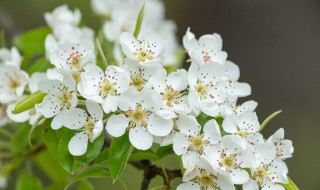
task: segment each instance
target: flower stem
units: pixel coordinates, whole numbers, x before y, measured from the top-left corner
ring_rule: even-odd
[[[299,190],[299,189],[295,183],[291,180],[292,179],[288,177],[288,179],[289,183],[287,184],[280,184],[287,190]]]
[[[102,62],[107,69],[108,65],[107,60],[106,58],[103,51],[99,41],[97,37],[96,41],[96,45],[98,49],[98,51],[101,57],[102,61]]]

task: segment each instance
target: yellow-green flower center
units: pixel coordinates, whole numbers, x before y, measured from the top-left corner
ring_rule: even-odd
[[[203,139],[204,135],[202,133],[201,135],[193,136],[189,136],[188,140],[190,141],[188,142],[192,142],[191,143],[188,148],[187,150],[190,151],[195,151],[199,154],[202,155],[204,147],[204,146],[209,144],[209,141]]]
[[[106,79],[105,78],[102,82],[100,94],[101,97],[104,98],[108,95],[116,95],[118,94],[116,88],[115,89],[115,84],[112,83]]]
[[[180,103],[178,99],[182,96],[181,95],[179,91],[175,91],[174,89],[170,87],[166,87],[166,89],[162,96],[163,100],[165,101],[167,106],[170,107],[171,107],[174,102],[174,104],[178,104]]]
[[[140,124],[142,127],[147,128],[146,118],[150,115],[150,111],[146,110],[141,108],[141,105],[137,104],[135,110],[125,111],[124,114],[128,116],[131,120],[129,124],[129,128],[133,128],[138,124]]]
[[[220,190],[221,188],[216,184],[217,177],[211,173],[209,173],[205,170],[201,170],[200,175],[201,176],[196,176],[192,181],[199,184],[201,189],[202,190],[206,190],[210,188],[216,190]]]

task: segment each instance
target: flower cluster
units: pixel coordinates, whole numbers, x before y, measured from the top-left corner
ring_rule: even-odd
[[[238,66],[227,59],[227,53],[222,50],[222,37],[218,34],[206,34],[197,39],[189,28],[183,38],[183,45],[190,58],[191,64],[187,70],[181,69],[168,73],[164,66],[172,63],[178,48],[174,31],[176,26],[170,21],[164,19],[163,6],[159,1],[151,1],[146,4],[145,18],[139,35],[136,39],[133,34],[139,8],[143,5],[125,1],[109,1],[93,0],[92,5],[95,12],[109,17],[102,28],[106,38],[114,43],[114,53],[119,65],[100,66],[96,65],[96,53],[93,39],[95,34],[91,29],[78,27],[81,17],[79,10],[72,11],[66,6],[57,7],[52,13],[45,13],[45,19],[52,32],[45,40],[46,57],[54,67],[45,73],[35,73],[29,78],[28,74],[20,70],[21,56],[15,48],[0,50],[0,90],[0,126],[12,120],[18,122],[29,121],[33,125],[38,124],[42,118],[52,118],[51,127],[56,130],[65,127],[75,131],[68,145],[70,153],[75,156],[81,156],[87,152],[88,144],[94,142],[104,130],[113,137],[119,137],[127,133],[131,144],[138,150],[148,150],[155,144],[162,146],[172,145],[174,152],[180,157],[185,171],[182,184],[178,186],[177,190],[194,189],[219,189],[228,190],[235,189],[235,185],[243,185],[243,190],[268,189],[285,189],[278,183],[288,183],[287,175],[288,170],[284,160],[291,157],[293,152],[292,141],[284,139],[284,130],[280,129],[268,139],[264,138],[260,132],[261,127],[255,110],[258,104],[253,100],[238,104],[238,98],[245,97],[251,94],[251,88],[249,84],[238,81],[240,74]],[[17,114],[10,113],[16,102],[22,99],[25,93],[35,93],[38,89],[46,94],[42,102],[30,110]]]

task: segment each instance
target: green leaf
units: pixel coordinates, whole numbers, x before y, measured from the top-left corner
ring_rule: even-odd
[[[32,108],[37,104],[41,103],[46,95],[45,93],[39,90],[28,96],[26,98],[19,102],[17,104],[12,112],[14,114],[18,114],[28,110]]]
[[[44,43],[45,45],[45,39],[48,34],[51,33],[51,29],[47,27],[41,27],[43,28],[39,28],[32,30],[26,32],[21,35],[14,40],[14,45],[16,46],[24,52],[25,54],[32,55],[40,54],[45,52],[45,48]]]
[[[22,123],[24,124],[20,124],[16,127],[18,127],[18,131],[16,132],[11,140],[11,147],[13,152],[16,153],[21,153],[19,154],[26,152],[26,150],[29,146],[28,145],[28,138],[31,127],[28,123]]]
[[[134,33],[134,37],[137,38],[140,32],[143,20],[144,14],[145,3],[144,3],[138,15],[135,28]]]
[[[57,157],[51,155],[51,154],[48,150],[44,150],[37,154],[34,158],[37,164],[45,173],[53,181],[57,183],[61,183],[65,182],[68,178],[69,174],[61,167],[60,167]]]
[[[77,187],[77,190],[94,190],[94,186],[87,180],[83,180],[81,181],[80,181]]]
[[[42,190],[43,188],[40,180],[37,178],[33,176],[29,176],[24,174],[21,176],[20,176],[18,181],[17,184],[16,190]]]
[[[53,65],[49,63],[47,59],[44,57],[42,57],[38,59],[30,66],[28,74],[31,75],[35,72],[46,72],[48,68],[53,68]]]
[[[96,157],[95,164],[108,164],[109,158],[109,148],[106,149],[100,152],[98,156]]]
[[[68,184],[65,188],[65,190],[67,190],[70,186],[71,185],[76,182],[80,180],[91,178],[104,178],[109,177],[111,176],[109,170],[107,168],[97,165],[90,167],[76,175],[70,180]]]
[[[288,179],[289,183],[287,184],[280,184],[287,190],[299,190],[299,189],[295,183],[288,177]]]
[[[102,133],[93,143],[89,142],[88,145],[87,152],[82,156],[81,157],[81,161],[86,164],[88,164],[94,160],[99,154],[103,146],[104,142],[104,133]]]
[[[51,156],[54,156],[57,160],[58,158],[58,147],[59,141],[57,136],[56,131],[51,128],[50,125],[51,120],[47,120],[45,124],[49,126],[45,132],[43,134],[43,140],[45,145],[49,152],[50,152]]]
[[[159,158],[160,159],[161,159],[171,154],[175,154],[174,153],[172,146],[173,145],[170,145],[166,146],[161,146],[157,149],[156,154]]]
[[[133,150],[133,147],[129,140],[128,133],[127,131],[124,135],[118,138],[114,138],[111,144],[109,152],[109,162],[110,172],[113,179],[113,183],[117,181],[123,172]]]
[[[264,120],[260,127],[259,131],[262,131],[265,126],[276,116],[282,112],[282,110],[278,110],[280,111],[277,111],[273,113]]]
[[[66,131],[62,137],[59,142],[58,149],[58,158],[60,163],[65,170],[72,174],[73,174],[80,168],[81,164],[81,159],[80,157],[76,157],[70,154],[68,147],[69,142],[74,135],[75,135],[75,131],[74,131],[68,130],[70,131]]]
[[[142,160],[158,160],[159,158],[157,154],[156,154],[151,150],[148,150],[144,151],[133,151],[133,153],[131,155],[129,160],[131,161]]]

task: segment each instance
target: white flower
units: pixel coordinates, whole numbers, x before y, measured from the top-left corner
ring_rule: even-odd
[[[102,104],[103,110],[107,113],[116,111],[118,107],[118,100],[121,93],[127,89],[129,85],[129,76],[127,72],[123,69],[119,67],[113,66],[108,66],[104,73],[98,66],[92,66],[88,71],[81,73],[82,80],[78,85],[78,89],[81,95],[87,99],[91,99],[97,102]]]
[[[43,80],[38,83],[38,86],[40,90],[47,94],[43,100],[42,103],[35,106],[37,111],[47,118],[55,117],[51,124],[52,129],[57,129],[62,127],[61,123],[61,119],[63,115],[65,110],[68,110],[76,106],[78,102],[76,87],[76,83],[70,73],[60,69],[57,69],[50,73],[52,75],[56,74],[56,76],[47,77],[50,78],[56,77],[56,79],[50,80]]]
[[[188,97],[189,103],[193,110],[194,114],[199,114],[201,110],[205,114],[212,116],[217,116],[220,112],[220,104],[221,104],[228,100],[223,91],[218,85],[221,80],[223,71],[222,70],[222,66],[216,63],[209,63],[199,67],[194,63],[192,63],[188,71],[189,89],[190,87]]]
[[[227,116],[225,117],[222,125],[224,130],[228,133],[238,135],[243,138],[245,138],[249,136],[258,132],[260,128],[260,126],[256,112],[252,112],[251,110],[246,110],[248,111],[242,112],[236,116],[231,116],[233,115]]]
[[[153,135],[158,136],[167,136],[171,131],[173,127],[173,121],[170,119],[165,119],[159,116],[157,113],[160,109],[161,105],[161,96],[156,92],[148,88],[144,88],[140,93],[133,87],[129,87],[126,91],[121,94],[119,101],[119,108],[123,113],[116,115],[111,116],[107,122],[106,129],[112,136],[117,137],[122,136],[127,129],[129,132],[129,139],[132,145],[138,149],[143,150],[149,149],[152,145],[153,141]]]
[[[109,16],[111,16],[110,15],[114,9],[120,5],[121,1],[109,0],[92,0],[91,2],[91,6],[94,12],[95,13],[100,15]]]
[[[16,105],[16,103],[13,103],[9,105],[7,109],[7,115],[12,121],[20,123],[23,122],[29,121],[29,124],[33,126],[33,125],[40,124],[38,123],[42,121],[39,121],[42,115],[41,114],[37,112],[35,107],[18,114],[13,114],[12,111]],[[29,82],[29,91],[32,93],[37,92],[35,91],[39,90],[38,86],[38,82],[42,80],[46,80],[47,78],[46,74],[44,73],[40,73],[36,72],[31,75]]]
[[[50,54],[50,62],[58,68],[61,68],[66,69],[71,71],[73,75],[77,82],[81,81],[80,80],[80,73],[79,73],[87,64],[92,63],[92,59],[94,56],[94,46],[92,42],[88,40],[85,40],[78,43],[66,41],[66,42],[58,46],[58,48]]]
[[[246,183],[249,179],[249,175],[243,168],[251,167],[253,160],[252,155],[244,151],[246,147],[246,143],[239,136],[231,135],[225,135],[221,140],[221,149],[213,149],[204,156],[212,166],[219,173],[228,176],[234,184],[242,184]]]
[[[220,35],[215,33],[216,34],[210,34],[204,35],[200,37],[199,41],[195,40],[195,35],[191,32],[189,27],[183,39],[183,44],[193,62],[195,62],[200,65],[202,65],[206,63],[210,63],[212,62],[217,63],[223,65],[227,58],[227,53],[223,51],[222,50],[222,39]]]
[[[284,139],[284,132],[283,128],[281,128],[276,132],[270,138],[269,136],[268,142],[270,142],[274,144],[276,148],[276,157],[282,160],[293,157],[292,156],[292,152],[293,154],[294,149],[292,145],[292,141],[290,140]]]
[[[250,84],[237,82],[240,76],[240,71],[238,66],[234,63],[230,61],[226,61],[224,65],[222,67],[223,73],[222,82],[223,80],[222,86],[223,90],[230,95],[236,98],[240,97],[244,97],[250,95],[251,93],[251,89]]]
[[[288,169],[286,165],[283,161],[279,160],[273,160],[270,164],[260,165],[259,167],[252,169],[251,170],[252,179],[250,179],[247,183],[243,185],[243,190],[260,190],[258,189],[265,190],[284,190],[284,187],[276,183],[283,183],[287,185],[288,181],[287,177]]]
[[[160,63],[161,59],[160,57],[161,55],[165,50],[165,42],[159,38],[156,34],[152,33],[148,33],[143,35],[137,39],[135,39],[133,35],[131,33],[123,32],[120,37],[122,49],[123,53],[128,57],[125,59],[130,59],[145,67],[152,67]]]
[[[23,95],[25,87],[28,83],[29,78],[27,73],[21,70],[14,66],[10,65],[1,65],[0,74],[0,102],[5,104],[6,103],[10,103],[16,101]]]
[[[195,168],[190,169],[186,170],[186,171],[183,177],[183,183],[178,186],[176,190],[234,190],[235,188],[232,182],[225,176],[218,174],[204,163],[206,161],[202,161],[200,166],[196,166]]]
[[[167,73],[164,69],[160,69],[150,80],[154,89],[161,94],[163,101],[163,110],[164,114],[169,115],[169,117],[173,118],[177,117],[176,113],[185,115],[191,113],[191,108],[189,105],[187,96],[183,93],[187,91],[188,83],[188,74],[186,70],[183,69],[170,73],[167,78]]]
[[[82,109],[78,108],[72,108],[64,113],[61,126],[62,125],[70,129],[79,131],[71,139],[68,145],[69,150],[72,155],[77,156],[81,156],[87,151],[88,141],[92,142],[102,133],[103,129],[103,121],[102,123],[103,116],[103,112],[99,105],[93,101],[87,100],[86,103],[86,107],[90,115],[88,115],[86,111]]]
[[[58,25],[67,24],[75,26],[78,25],[81,19],[81,14],[79,10],[77,9],[76,8],[73,13],[71,10],[70,11],[67,5],[63,5],[56,8],[50,13],[48,13],[48,12],[44,14],[45,20],[50,27],[53,28],[57,26]]]
[[[218,143],[220,141],[221,137],[219,126],[214,119],[210,120],[204,125],[203,132],[201,132],[201,127],[197,121],[195,117],[188,115],[187,116],[181,115],[176,121],[176,125],[180,131],[173,140],[173,148],[174,152],[178,155],[182,155],[183,164],[185,168],[195,167],[198,163],[201,156],[205,154],[208,150],[213,148],[213,145]]]
[[[10,50],[6,48],[1,48],[0,51],[0,64],[10,65],[14,66],[18,68],[20,68],[21,64],[22,58],[17,48],[13,47],[12,46],[11,50]]]
[[[122,67],[123,68],[127,71],[130,77],[130,86],[136,87],[135,88],[139,91],[140,91],[144,88],[148,87],[152,87],[151,79],[149,79],[157,73],[158,72],[162,72],[159,70],[164,70],[164,68],[159,64],[153,67],[143,67],[139,66],[136,62],[127,59]]]

